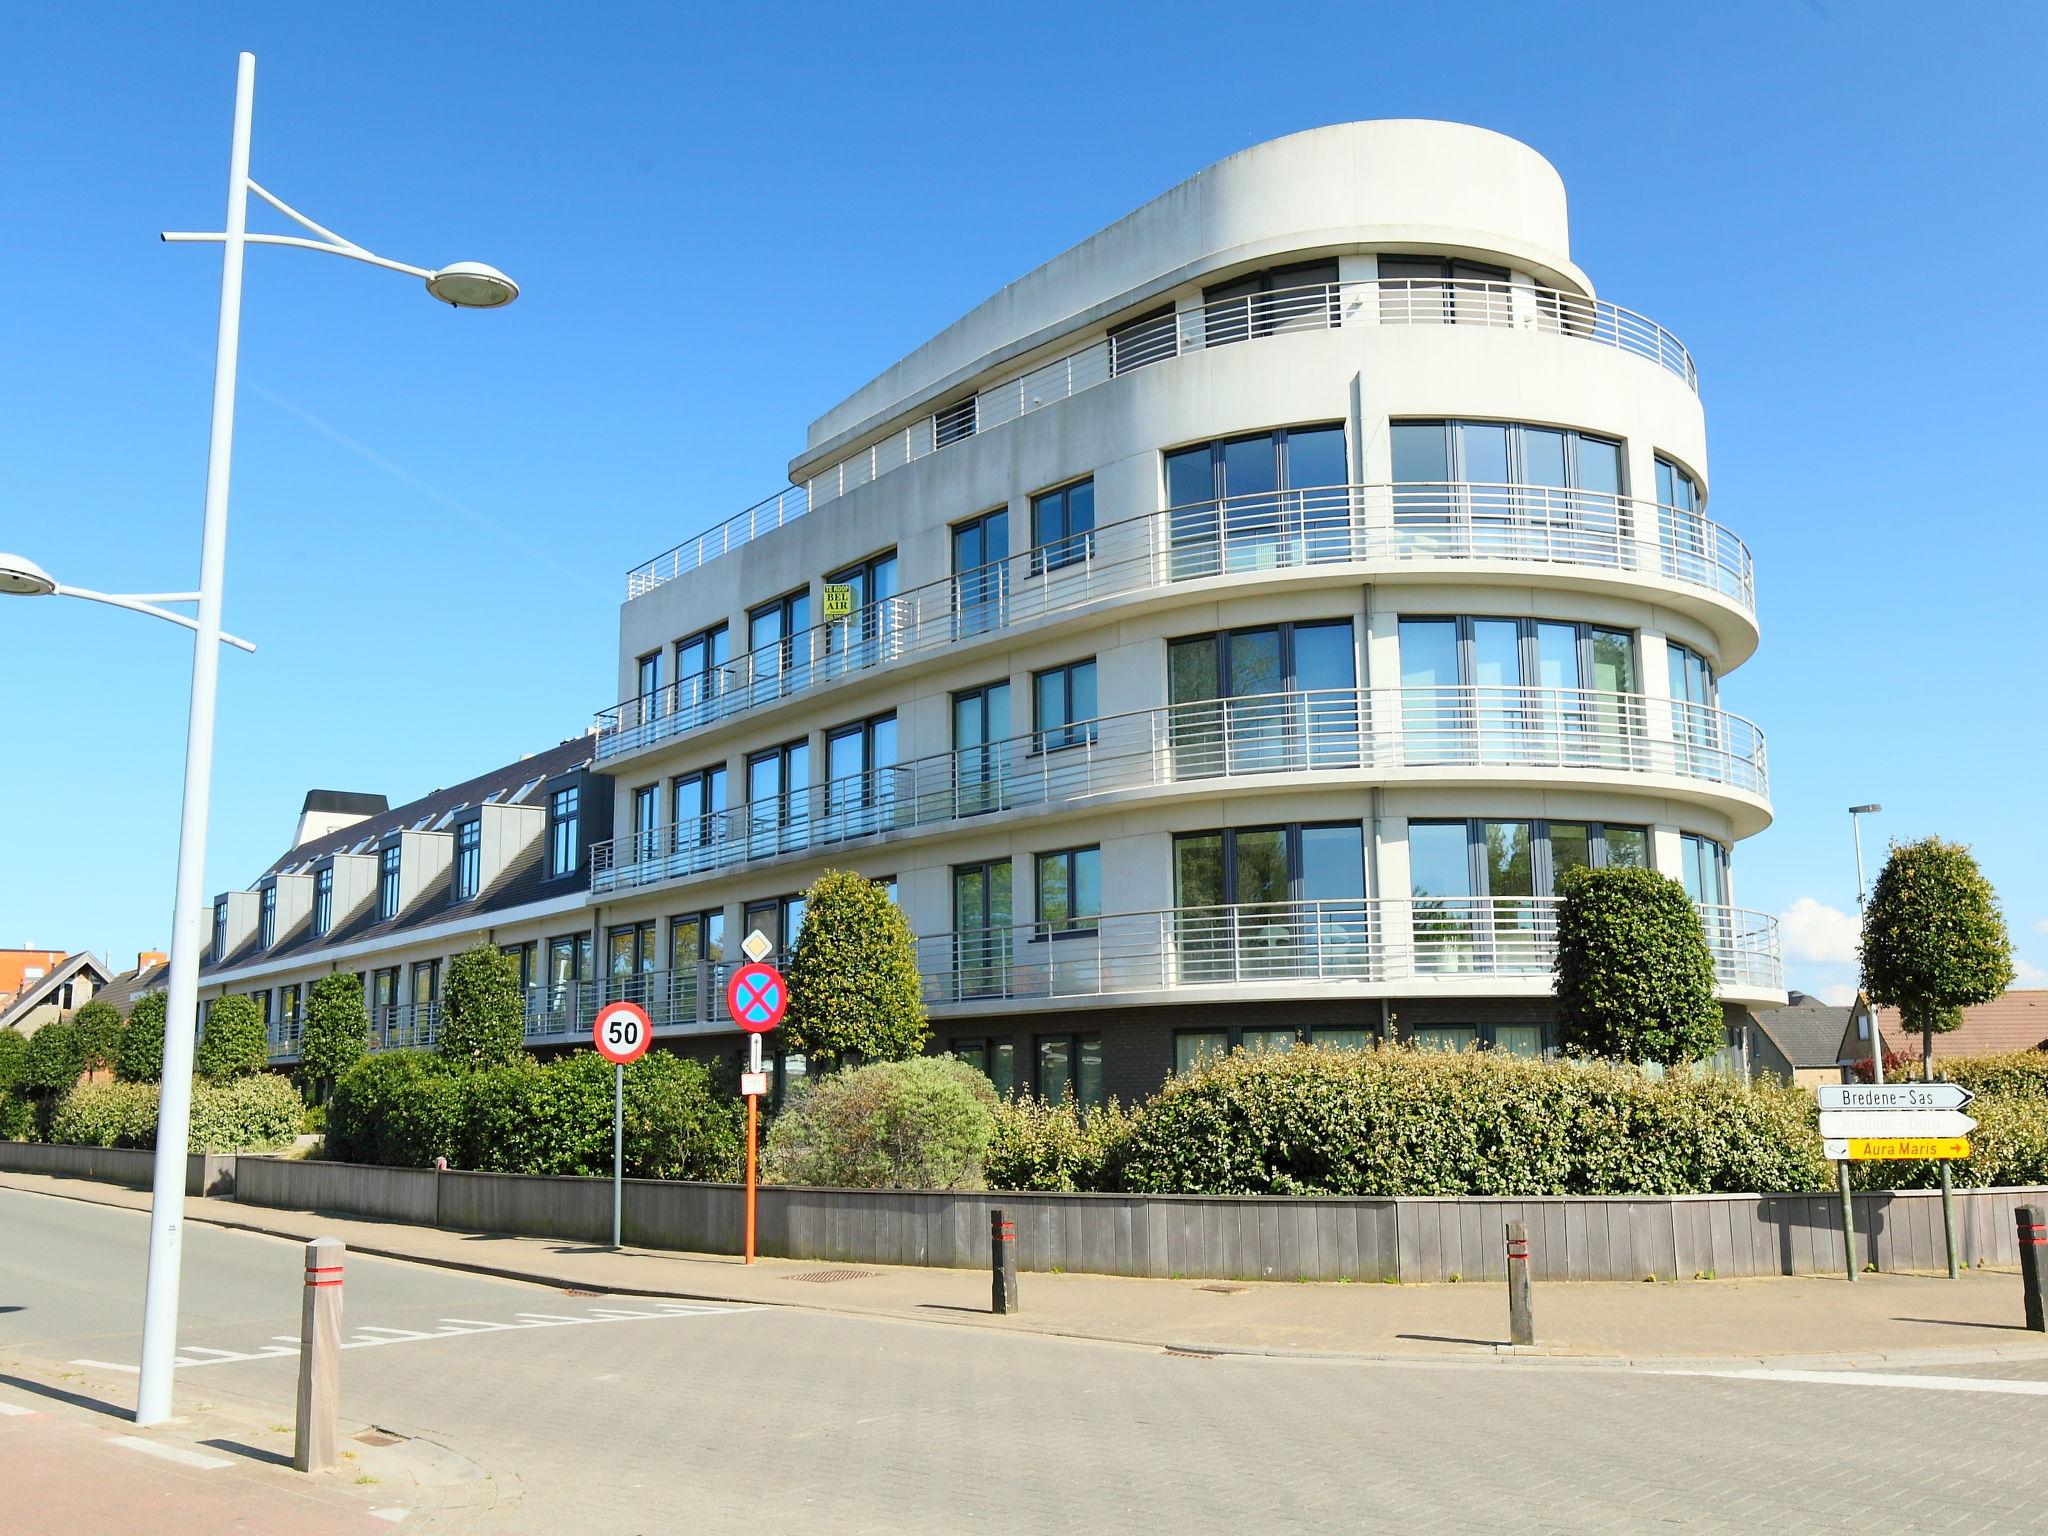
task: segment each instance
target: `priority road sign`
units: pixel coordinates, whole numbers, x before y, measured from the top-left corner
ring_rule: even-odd
[[[751,963],[736,969],[728,983],[726,1000],[730,1017],[743,1030],[758,1033],[773,1029],[781,1022],[787,1007],[787,985],[781,972],[775,966],[759,963]]]
[[[1966,1159],[1971,1154],[1968,1139],[1957,1137],[1932,1137],[1896,1138],[1864,1138],[1824,1139],[1824,1156],[1831,1161],[1894,1160],[1943,1160]]]
[[[742,942],[741,947],[749,960],[755,962],[765,962],[774,951],[775,945],[767,936],[758,929],[752,929]]]
[[[646,1052],[651,1042],[651,1020],[644,1007],[629,1001],[618,1001],[606,1005],[597,1012],[593,1026],[593,1042],[598,1053],[609,1061],[622,1066],[633,1062]]]
[[[1851,1110],[1824,1110],[1819,1116],[1819,1132],[1826,1139],[1963,1138],[1978,1125],[1974,1118],[1957,1109],[1855,1109]]]
[[[1860,1110],[1962,1110],[1974,1101],[1975,1094],[1970,1090],[1955,1083],[1906,1081],[1897,1083],[1823,1085],[1818,1088],[1819,1107],[1822,1112]]]

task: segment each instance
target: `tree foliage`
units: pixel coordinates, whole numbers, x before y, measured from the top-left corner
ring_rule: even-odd
[[[194,1056],[195,1073],[213,1083],[262,1072],[268,1061],[268,1040],[260,1012],[252,998],[231,995],[214,1001]]]
[[[808,889],[803,927],[788,965],[789,1004],[782,1030],[786,1048],[804,1055],[814,1071],[829,1071],[852,1060],[871,1062],[905,1060],[921,1053],[929,1037],[914,940],[903,914],[880,884],[852,872],[827,870]]]
[[[865,1066],[799,1084],[771,1127],[765,1159],[766,1178],[774,1183],[863,1188],[954,1189],[984,1187],[984,1161],[993,1132],[996,1095],[985,1075],[952,1057],[920,1057]]]
[[[162,1072],[168,994],[160,990],[147,993],[136,1000],[131,1009],[116,1066],[117,1078],[131,1082],[154,1082],[159,1080]]]
[[[451,1064],[472,1070],[511,1063],[521,1055],[524,1041],[524,1000],[516,962],[489,942],[482,940],[450,960],[436,1039],[436,1051]]]
[[[1865,907],[1862,940],[1863,986],[1872,1001],[1897,1008],[1904,1027],[1922,1034],[1923,1060],[1931,1061],[1931,1036],[1959,1026],[1963,1008],[1995,999],[2015,979],[2010,941],[1995,892],[1967,847],[1930,837],[1917,842],[1893,845]]]
[[[29,1045],[28,1038],[13,1030],[0,1031],[0,1094],[6,1094],[16,1089],[22,1082]]]
[[[82,1072],[84,1043],[75,1027],[68,1023],[56,1022],[41,1026],[29,1037],[20,1086],[32,1091],[48,1094],[61,1093],[72,1085]]]
[[[336,972],[314,982],[308,997],[300,1046],[301,1074],[323,1094],[328,1087],[367,1054],[370,1028],[361,981],[354,973]]]
[[[1642,868],[1568,869],[1560,880],[1554,974],[1560,1034],[1568,1052],[1636,1063],[1680,1063],[1705,1059],[1724,1045],[1724,1017],[1715,993],[1714,967],[1698,910],[1678,882]]]

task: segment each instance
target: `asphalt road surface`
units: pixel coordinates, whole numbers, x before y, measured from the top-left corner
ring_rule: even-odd
[[[2048,1530],[2037,1460],[2048,1431],[2048,1361],[1811,1372],[1689,1373],[1551,1363],[1415,1364],[1213,1357],[780,1308],[694,1306],[582,1295],[355,1256],[347,1267],[344,1414],[448,1446],[486,1469],[499,1493],[477,1528],[494,1533],[1117,1531],[1170,1532],[1999,1531]],[[0,1189],[0,1358],[59,1364],[112,1401],[131,1401],[147,1219],[134,1212]],[[271,1404],[290,1416],[302,1249],[290,1243],[194,1225],[187,1236],[180,1391]]]

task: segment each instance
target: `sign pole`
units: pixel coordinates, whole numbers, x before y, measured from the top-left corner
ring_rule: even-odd
[[[747,1136],[745,1180],[744,1263],[753,1264],[756,1246],[758,1110],[759,1098],[767,1090],[762,1036],[780,1023],[787,1009],[788,986],[780,970],[764,962],[775,946],[757,929],[741,945],[750,962],[734,971],[727,984],[726,997],[728,1016],[750,1036],[748,1068],[742,1074],[741,1090],[747,1101]]]
[[[1954,1220],[1951,1168],[1948,1159],[1940,1162],[1942,1202],[1948,1278],[1952,1280],[1959,1278],[1958,1254]]]
[[[611,1247],[615,1250],[621,1247],[623,1143],[623,1090],[624,1064],[615,1064],[614,1145],[614,1166]]]
[[[748,1094],[745,1235],[745,1263],[751,1265],[755,1257],[757,1170],[756,1161],[758,1095]]]
[[[1838,1161],[1839,1189],[1842,1213],[1845,1262],[1847,1279],[1853,1283],[1858,1279],[1858,1270],[1853,1222],[1853,1203],[1851,1191],[1848,1161]]]

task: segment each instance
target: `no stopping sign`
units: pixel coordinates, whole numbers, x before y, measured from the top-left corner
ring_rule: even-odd
[[[651,1042],[651,1020],[645,1009],[629,1000],[606,1004],[596,1014],[593,1027],[593,1042],[598,1053],[611,1062],[621,1065],[629,1064],[645,1053]]]

